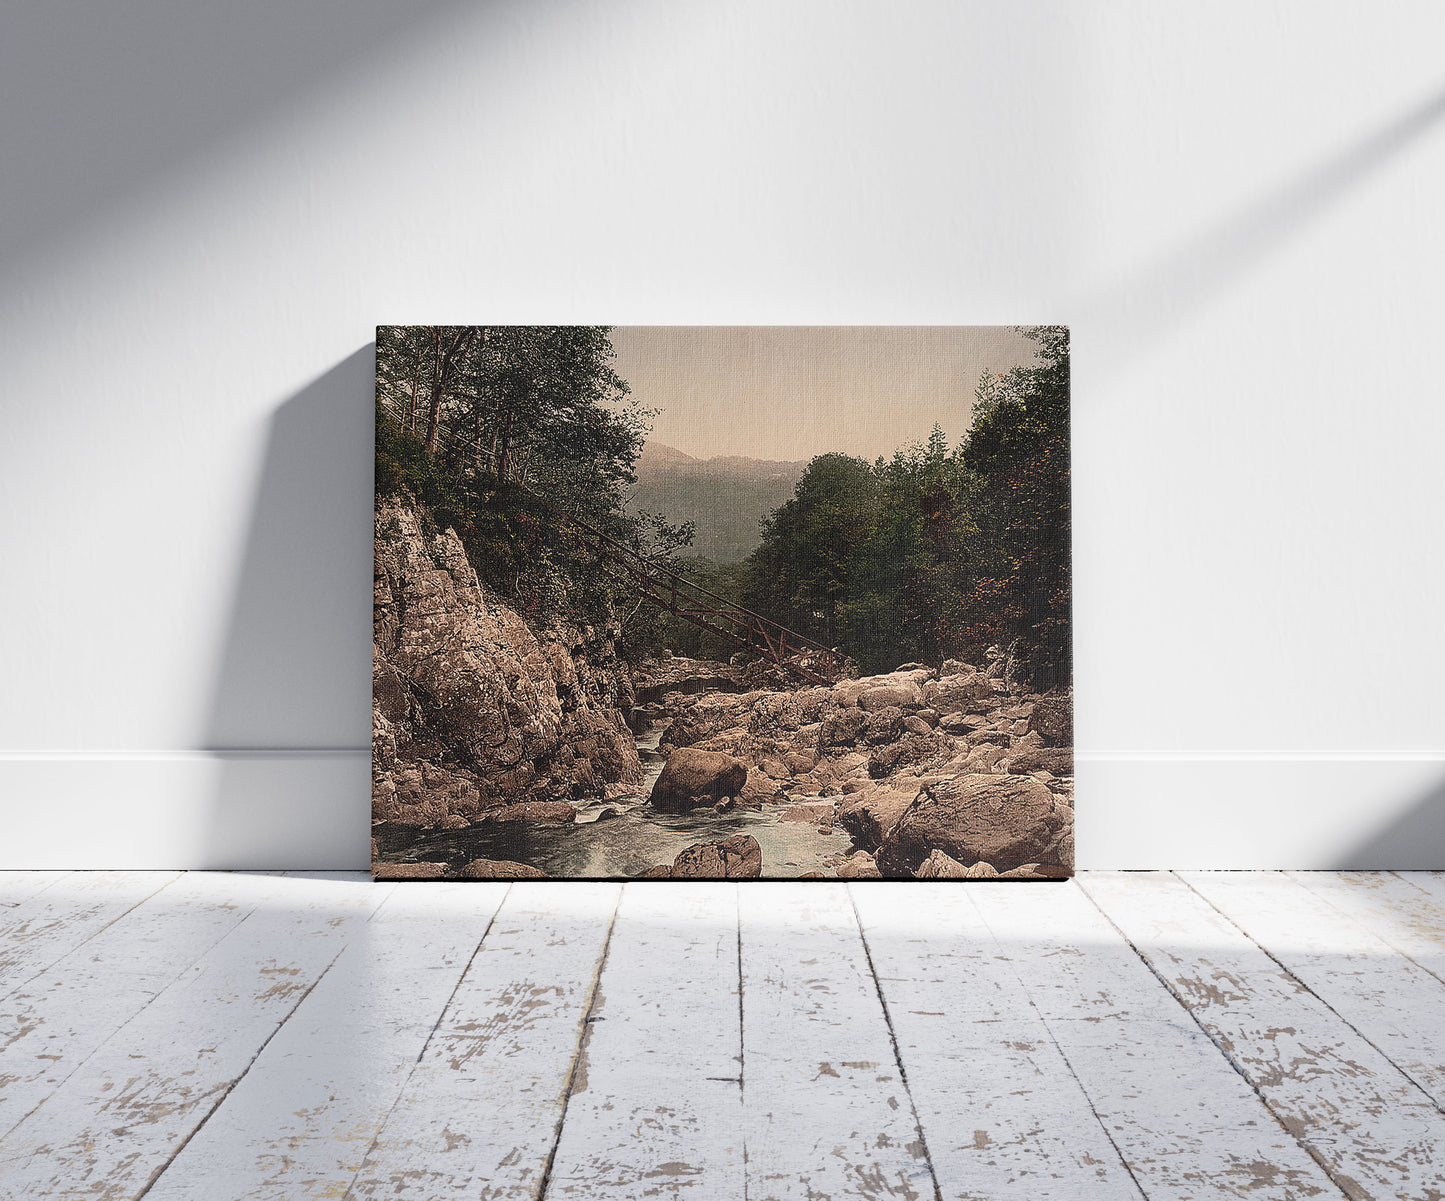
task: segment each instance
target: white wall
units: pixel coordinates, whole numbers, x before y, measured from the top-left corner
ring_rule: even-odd
[[[376,322],[951,323],[1069,322],[1075,329],[1080,856],[1084,866],[1445,866],[1441,450],[1445,419],[1437,361],[1445,223],[1445,11],[1433,3],[1087,0],[675,4],[651,0],[538,0],[512,4],[138,0],[125,6],[10,5],[0,52],[0,295],[5,417],[0,445],[0,797],[4,866],[361,866],[367,850],[370,349]]]

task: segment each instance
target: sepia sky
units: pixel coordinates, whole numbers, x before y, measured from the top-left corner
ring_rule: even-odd
[[[955,443],[966,428],[979,375],[1034,362],[1033,343],[1008,327],[615,327],[610,335],[617,354],[615,367],[645,407],[659,410],[650,439],[699,458],[733,454],[773,460],[801,460],[826,451],[839,451],[870,459],[926,437],[937,422]]]

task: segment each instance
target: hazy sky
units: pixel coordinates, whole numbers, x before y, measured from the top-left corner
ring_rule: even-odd
[[[926,437],[937,422],[954,442],[966,429],[979,375],[1033,362],[1033,343],[1007,327],[677,327],[615,327],[610,337],[617,352],[616,369],[645,407],[659,410],[650,439],[700,458],[731,454],[778,460],[801,460],[826,451],[840,451],[871,459]]]

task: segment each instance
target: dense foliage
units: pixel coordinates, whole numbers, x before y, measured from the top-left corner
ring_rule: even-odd
[[[625,514],[626,490],[647,429],[649,414],[630,399],[627,386],[611,368],[613,354],[606,327],[399,326],[378,328],[376,478],[377,498],[403,494],[421,502],[436,524],[456,529],[480,578],[531,617],[559,616],[591,623],[638,615],[641,607],[627,575],[607,566],[565,533],[564,513],[579,517],[654,563],[669,564],[691,533],[651,514]],[[644,619],[630,633],[654,641],[657,633]]]
[[[950,449],[942,432],[872,464],[837,453],[815,457],[791,499],[764,521],[762,544],[747,563],[743,602],[783,623],[846,651],[866,671],[888,670],[907,660],[933,662],[956,655],[979,663],[994,646],[1014,659],[1017,671],[1042,687],[1067,684],[1071,676],[1070,629],[1069,348],[1066,328],[1040,327],[1027,331],[1038,344],[1036,364],[984,379],[976,399],[972,426],[960,444]]]

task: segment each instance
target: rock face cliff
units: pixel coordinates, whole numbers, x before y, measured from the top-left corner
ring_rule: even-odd
[[[635,744],[622,714],[633,703],[629,673],[615,651],[616,628],[575,627],[556,622],[535,628],[480,584],[459,538],[450,530],[433,533],[423,515],[405,502],[383,502],[376,516],[374,620],[373,818],[401,825],[458,827],[497,818],[508,805],[600,794],[608,783],[639,781],[642,775]]]

